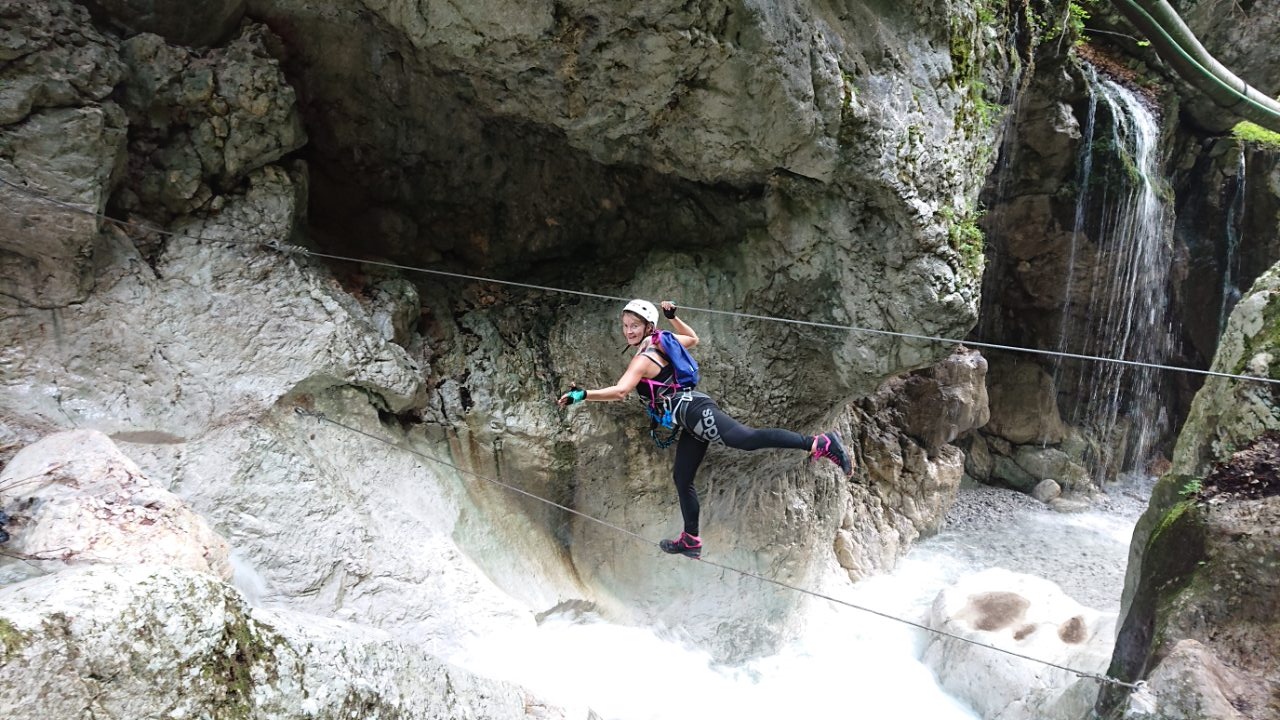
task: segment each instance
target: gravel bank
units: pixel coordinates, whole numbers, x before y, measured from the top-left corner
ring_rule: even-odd
[[[1139,481],[1111,486],[1108,493],[1094,498],[1090,511],[1070,514],[1057,513],[1033,498],[1015,491],[985,486],[962,488],[940,534],[919,544],[917,553],[947,556],[946,562],[957,572],[977,571],[995,566],[1052,580],[1077,601],[1099,610],[1118,611],[1133,528],[1145,507],[1150,490],[1150,481]]]

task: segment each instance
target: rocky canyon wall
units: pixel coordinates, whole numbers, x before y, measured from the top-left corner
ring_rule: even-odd
[[[669,458],[652,447],[637,407],[554,408],[553,399],[570,381],[605,386],[621,372],[615,304],[282,253],[291,246],[583,290],[914,333],[962,336],[977,318],[981,249],[951,228],[971,216],[1003,109],[996,104],[1017,79],[1020,14],[980,14],[977,3],[645,5],[609,11],[563,3],[453,5],[448,3],[250,3],[237,31],[198,38],[121,4],[95,4],[97,22],[73,3],[15,2],[5,13],[5,113],[0,130],[0,235],[4,346],[0,351],[0,439],[5,459],[56,430],[101,430],[144,472],[199,513],[230,545],[242,586],[264,607],[360,624],[446,656],[471,638],[533,623],[535,613],[576,600],[613,619],[677,628],[724,660],[768,652],[797,628],[799,600],[745,579],[708,579],[706,570],[476,478],[489,477],[655,539],[676,528]],[[915,538],[936,530],[959,481],[961,457],[949,441],[986,420],[983,359],[913,339],[778,325],[757,319],[688,312],[700,335],[705,388],[746,423],[844,431],[865,470],[853,484],[797,455],[712,453],[700,476],[708,546],[722,562],[802,584],[835,569],[856,578],[889,567]],[[101,575],[56,573],[19,583],[53,583],[93,594]],[[3,506],[19,526],[31,517],[17,488]],[[398,446],[295,414],[301,407]],[[190,585],[185,577],[151,579],[159,596]],[[13,620],[27,649],[38,619]],[[226,595],[197,592],[215,606]]]

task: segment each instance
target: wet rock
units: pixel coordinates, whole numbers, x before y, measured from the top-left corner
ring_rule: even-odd
[[[973,433],[968,439],[967,444],[961,446],[965,452],[965,470],[975,481],[984,482],[988,480],[993,469],[994,461],[985,436],[980,433]]]
[[[1003,483],[1010,487],[1027,493],[1031,492],[1040,480],[1027,472],[1012,458],[1003,455],[999,455],[994,458],[992,473],[990,477]]]
[[[183,502],[147,476],[102,433],[88,430],[57,433],[21,450],[0,474],[0,505],[11,511],[9,553],[0,564],[0,576],[10,582],[29,574],[55,572],[63,568],[98,563],[117,565],[169,565],[204,572],[223,580],[231,577],[227,542]]]
[[[1065,497],[1058,497],[1051,500],[1047,503],[1051,509],[1057,512],[1068,514],[1084,512],[1088,511],[1092,506],[1088,501],[1080,499]]]
[[[902,416],[902,426],[904,431],[920,440],[930,452],[934,452],[942,445],[956,439],[963,433],[985,425],[990,417],[986,386],[986,361],[978,352],[969,350],[961,350],[928,369],[911,375],[904,379],[900,392],[898,409]]]
[[[1053,582],[996,568],[968,576],[940,593],[929,611],[928,626],[1004,649],[1089,672],[1102,672],[1109,656],[1116,615],[1092,610],[1068,598]],[[1073,673],[1018,659],[945,636],[932,636],[923,660],[937,674],[941,687],[971,704],[984,717],[1018,720],[1082,717],[1093,697],[1072,686],[1078,680]],[[1074,708],[1082,712],[1073,716],[1067,711]]]

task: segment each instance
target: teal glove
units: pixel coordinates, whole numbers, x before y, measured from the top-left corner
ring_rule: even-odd
[[[584,401],[586,396],[586,390],[575,388],[564,394],[568,399],[568,404],[575,404]]]

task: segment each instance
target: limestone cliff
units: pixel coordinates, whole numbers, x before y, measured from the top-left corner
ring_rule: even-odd
[[[1280,428],[1280,412],[1271,383],[1211,377],[1197,395],[1178,443],[1171,472],[1162,477],[1134,534],[1124,598],[1124,616],[1110,673],[1126,679],[1149,679],[1158,717],[1269,718],[1280,716],[1274,692],[1277,656],[1275,568],[1280,561],[1280,537],[1276,536],[1279,446],[1275,434]],[[1276,378],[1277,299],[1280,295],[1280,268],[1274,266],[1256,282],[1232,313],[1213,364],[1216,371]],[[1127,699],[1118,693],[1102,696],[1100,709],[1120,714]]]

